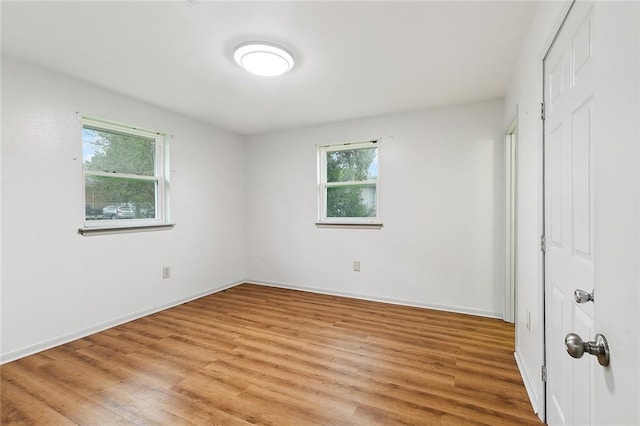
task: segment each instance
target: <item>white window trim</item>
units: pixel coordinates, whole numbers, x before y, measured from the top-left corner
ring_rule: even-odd
[[[327,182],[327,154],[330,152],[368,148],[376,147],[380,155],[380,147],[379,140],[370,140],[362,142],[352,142],[317,146],[318,158],[318,221],[315,225],[319,227],[336,228],[361,228],[380,229],[383,225],[380,219],[380,173],[378,169],[378,178],[374,180],[340,182]],[[359,185],[365,185],[368,184],[374,184],[376,189],[376,217],[326,217],[327,188],[332,187]]]
[[[175,226],[169,222],[169,213],[168,208],[169,192],[168,135],[158,132],[129,125],[117,123],[85,116],[81,119],[82,127],[89,127],[149,138],[155,140],[155,170],[153,176],[110,172],[85,170],[82,162],[82,191],[83,227],[77,231],[82,235],[91,235],[105,233],[119,233],[171,228]],[[122,219],[109,221],[101,220],[87,220],[85,214],[86,186],[85,181],[87,176],[103,176],[153,181],[157,184],[155,207],[157,217],[153,219]]]

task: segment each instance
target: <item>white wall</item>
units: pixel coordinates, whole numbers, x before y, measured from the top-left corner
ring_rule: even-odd
[[[244,277],[244,143],[240,138],[167,111],[7,58],[2,59],[2,245],[2,337],[1,358],[3,362],[208,292],[233,284]],[[171,133],[171,218],[176,225],[173,230],[87,237],[78,236],[77,229],[83,225],[84,207],[81,164],[81,124],[75,112]],[[162,280],[161,267],[171,266],[172,278]]]
[[[250,280],[310,290],[427,306],[502,318],[504,286],[503,202],[503,101],[496,101],[336,123],[251,137],[247,140],[246,173],[247,272]],[[380,180],[379,193],[380,215],[385,227],[379,230],[317,228],[317,189],[316,144],[368,140],[382,136],[380,144]],[[361,261],[361,272],[353,272],[353,260]]]
[[[247,277],[253,281],[500,317],[503,309],[503,161],[502,100],[332,124],[259,136],[243,139],[169,112],[10,58],[2,58],[2,230],[1,359],[2,363],[238,282]],[[81,126],[78,113],[171,133],[171,214],[174,230],[85,237],[76,234],[83,221],[81,157]],[[385,226],[382,230],[316,229],[316,144],[381,137],[380,212]],[[171,266],[172,278],[161,279],[161,266]],[[352,260],[361,260],[362,272],[352,272]]]

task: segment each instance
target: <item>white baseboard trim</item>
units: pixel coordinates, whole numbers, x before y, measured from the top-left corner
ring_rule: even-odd
[[[535,384],[530,375],[525,367],[520,355],[516,348],[516,352],[514,352],[514,356],[518,369],[523,380],[524,384],[526,390],[533,410],[536,415],[544,422],[544,410],[541,406],[541,401],[536,390]]]
[[[382,296],[340,291],[313,287],[302,286],[293,284],[252,279],[246,279],[246,283],[308,292],[359,299],[405,306],[424,308],[450,312],[500,319],[503,317],[502,312],[493,312],[471,308],[427,303],[418,301]]]
[[[133,313],[53,338],[9,352],[0,354],[0,365],[88,336],[142,317],[168,309],[199,298],[222,291],[246,283],[330,295],[415,307],[501,319],[503,314],[464,307],[433,304],[410,300],[349,292],[345,292],[276,282],[252,279],[237,281],[229,284],[207,290]],[[530,388],[522,375],[528,393]]]
[[[158,305],[127,315],[104,322],[63,335],[16,350],[6,353],[0,354],[0,365],[64,344],[131,321],[137,319],[183,304],[190,301],[234,287],[245,282],[245,279],[222,286],[210,289],[165,303]]]

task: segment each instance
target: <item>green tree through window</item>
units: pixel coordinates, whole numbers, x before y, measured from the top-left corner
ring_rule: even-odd
[[[157,169],[158,144],[160,135],[150,132],[138,131],[133,128],[129,134],[126,128],[122,130],[114,129],[112,124],[104,127],[86,123],[83,127],[83,165],[85,177],[85,202],[86,220],[117,219],[141,219],[156,218],[158,193],[162,180]]]
[[[343,218],[375,218],[377,214],[378,151],[375,141],[355,144],[321,147],[319,152],[322,158],[321,183],[322,197],[324,204],[320,219]]]
[[[331,152],[327,153],[327,182],[367,181],[378,176],[371,176],[371,166],[376,156],[377,148],[362,149]],[[376,185],[358,185],[327,187],[327,217],[374,217],[376,213],[375,204],[367,203],[364,196],[374,189]]]

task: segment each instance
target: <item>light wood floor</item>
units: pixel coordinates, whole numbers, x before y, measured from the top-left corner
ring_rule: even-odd
[[[85,425],[160,424],[389,425],[541,424],[532,411],[513,358],[514,327],[499,320],[244,284],[233,288],[1,366],[1,424],[81,424]]]

